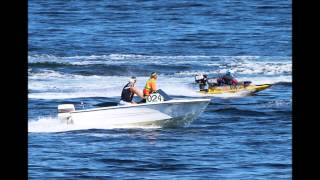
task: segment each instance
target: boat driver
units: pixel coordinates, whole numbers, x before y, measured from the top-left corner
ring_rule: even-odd
[[[219,86],[226,85],[237,85],[238,83],[238,81],[232,76],[234,75],[232,75],[230,70],[228,70],[225,75],[224,75],[221,77],[217,79],[217,82]]]
[[[135,84],[137,81],[136,76],[135,78],[134,76],[130,78],[128,83],[124,86],[121,94],[121,98],[119,104],[120,105],[128,105],[137,104],[137,103],[133,101],[134,94],[135,94],[143,99],[144,99],[144,97],[141,91],[136,87],[135,88]]]

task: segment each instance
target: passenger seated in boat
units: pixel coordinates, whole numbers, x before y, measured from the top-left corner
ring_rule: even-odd
[[[121,94],[121,98],[119,104],[120,105],[125,105],[138,104],[132,100],[135,94],[144,99],[142,91],[135,87],[135,83],[137,82],[136,76],[135,78],[134,76],[130,78],[129,81],[124,87]]]
[[[229,70],[228,70],[225,75],[224,75],[221,77],[217,79],[217,82],[219,86],[228,85],[237,85],[238,83],[238,81],[234,78]]]
[[[158,76],[156,72],[152,72],[149,79],[147,81],[143,90],[143,96],[144,98],[138,103],[144,103],[146,102],[146,98],[152,93],[157,91],[157,80]]]

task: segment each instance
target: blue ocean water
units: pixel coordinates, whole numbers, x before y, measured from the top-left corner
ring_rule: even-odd
[[[117,1],[29,0],[28,6],[28,42],[29,46],[28,67],[29,126],[28,143],[29,179],[61,178],[70,179],[238,179],[291,179],[292,167],[292,121],[292,84],[291,1],[281,0],[242,1],[238,0],[211,1],[203,0],[193,1],[121,0]],[[255,84],[272,83],[272,87],[254,95],[232,94],[213,97],[205,111],[189,126],[177,128],[104,128],[71,130],[59,123],[57,116],[57,104],[74,103],[77,109],[95,107],[100,103],[111,105],[118,103],[122,87],[131,75],[137,76],[139,88],[143,88],[145,82],[152,71],[157,71],[159,75],[158,86],[173,97],[199,97],[195,92],[198,87],[194,83],[194,74],[201,72],[213,77],[224,72],[230,68],[239,80],[250,80]]]

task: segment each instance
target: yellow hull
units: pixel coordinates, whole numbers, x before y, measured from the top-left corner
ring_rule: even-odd
[[[231,93],[235,93],[243,91],[248,91],[252,93],[264,90],[265,89],[270,87],[272,85],[270,84],[263,84],[261,85],[249,85],[245,87],[243,85],[231,86],[224,86],[212,87],[207,90],[209,91],[198,91],[199,93],[208,94],[216,94]]]

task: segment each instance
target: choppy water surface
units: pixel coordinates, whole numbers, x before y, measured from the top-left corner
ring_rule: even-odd
[[[260,1],[141,1],[65,1],[61,0],[47,1],[29,0],[29,64],[28,68],[29,124],[29,179],[63,178],[70,179],[95,178],[114,179],[245,179],[291,179],[292,166],[291,155],[292,136],[291,129],[292,96],[291,29],[291,1],[264,0]],[[229,69],[233,70],[239,80],[250,80],[255,84],[270,83],[274,85],[270,88],[251,96],[240,94],[229,94],[213,97],[207,108],[190,126],[177,128],[139,127],[118,129],[111,126],[104,129],[79,129],[62,124],[57,119],[57,104],[74,103],[77,109],[97,107],[100,102],[111,106],[117,103],[123,86],[131,75],[137,76],[138,80],[137,86],[142,89],[151,71],[157,71],[159,75],[158,86],[173,97],[201,97],[195,92],[198,88],[194,83],[194,74],[201,72],[213,77]]]

